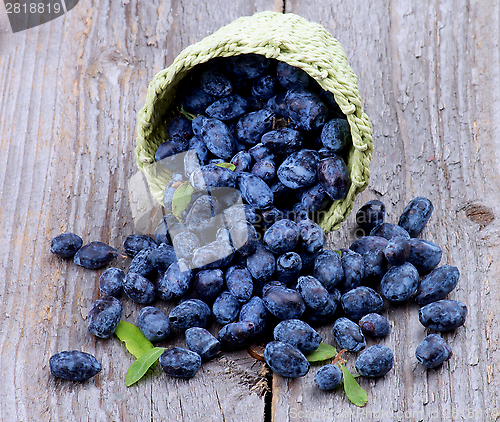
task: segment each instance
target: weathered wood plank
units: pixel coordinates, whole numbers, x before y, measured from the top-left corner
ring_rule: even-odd
[[[99,340],[88,334],[85,319],[90,305],[98,296],[97,282],[101,271],[90,272],[52,256],[48,250],[51,238],[63,231],[75,231],[86,241],[101,240],[119,247],[126,236],[136,231],[128,197],[128,183],[137,172],[133,153],[136,116],[144,102],[147,85],[155,73],[171,63],[180,50],[240,16],[267,9],[281,10],[281,3],[273,1],[197,3],[179,1],[119,2],[82,0],[68,15],[36,28],[12,35],[5,12],[0,13],[0,292],[0,420],[102,421],[175,420],[216,421],[263,419],[264,405],[260,368],[246,353],[234,354],[204,365],[203,372],[190,381],[176,381],[162,376],[158,369],[154,376],[127,390],[123,380],[132,358],[117,339]],[[100,375],[81,385],[57,380],[50,376],[47,359],[56,351],[72,349],[90,352],[102,362],[103,370]],[[134,322],[140,307],[124,300],[124,319]],[[127,268],[128,260],[117,260],[116,267]]]
[[[499,153],[497,132],[499,115],[499,6],[494,1],[479,4],[462,1],[429,2],[426,6],[416,2],[388,1],[330,3],[292,0],[286,2],[286,10],[323,24],[344,46],[350,63],[359,78],[361,98],[373,125],[375,147],[370,186],[357,200],[357,208],[369,199],[380,198],[387,204],[387,221],[396,222],[405,205],[413,196],[428,196],[435,205],[434,214],[422,237],[442,245],[444,252],[442,262],[460,267],[461,275],[458,288],[449,296],[467,303],[469,312],[465,326],[443,336],[453,348],[454,357],[440,369],[428,371],[416,362],[413,351],[427,333],[418,321],[418,309],[415,305],[388,307],[386,314],[393,324],[392,335],[380,342],[391,347],[396,357],[395,369],[384,378],[375,381],[359,380],[370,396],[368,406],[359,410],[340,394],[328,394],[313,388],[314,369],[303,379],[290,381],[274,376],[272,421],[319,420],[427,421],[498,420],[500,416],[498,399],[500,386],[497,377],[499,357],[497,305],[500,296],[493,286],[499,275],[498,257],[500,250],[498,214]],[[355,239],[353,214],[339,232],[330,235],[331,247],[345,247]],[[322,329],[327,341],[333,342],[330,326]],[[348,366],[354,364],[355,354],[349,354]]]

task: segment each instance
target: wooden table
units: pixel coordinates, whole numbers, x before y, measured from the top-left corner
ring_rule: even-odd
[[[498,212],[500,208],[500,3],[490,0],[475,2],[445,0],[428,2],[387,0],[341,2],[241,0],[222,2],[82,0],[69,14],[36,28],[12,34],[4,7],[0,12],[0,421],[328,421],[497,421],[500,417],[499,347],[500,251]],[[133,154],[136,117],[145,100],[147,84],[158,71],[168,66],[182,49],[238,17],[264,10],[291,12],[320,23],[342,43],[358,79],[361,97],[372,122],[375,146],[370,187],[356,199],[355,210],[369,199],[379,198],[386,203],[388,222],[396,222],[406,203],[415,196],[428,196],[436,210],[422,237],[443,246],[443,264],[457,265],[461,273],[459,285],[449,296],[468,304],[466,326],[444,335],[455,355],[439,369],[429,371],[415,361],[414,350],[427,333],[419,323],[416,305],[392,306],[386,313],[393,325],[391,336],[381,341],[395,351],[395,369],[379,380],[359,380],[370,398],[366,407],[360,409],[349,403],[342,392],[325,393],[313,386],[314,369],[305,378],[293,380],[267,376],[264,366],[244,352],[228,353],[204,366],[192,380],[168,379],[160,370],[128,389],[124,383],[125,372],[134,359],[116,338],[101,341],[88,333],[85,320],[90,305],[98,296],[99,271],[91,272],[49,254],[50,239],[63,231],[74,231],[87,241],[100,240],[116,246],[136,231],[138,199],[129,199],[129,188],[145,182],[137,172]],[[91,352],[103,363],[101,374],[83,384],[60,381],[49,374],[48,359],[55,352],[74,349]],[[346,247],[354,240],[354,215],[329,237],[330,247]],[[124,319],[134,323],[140,307],[124,300]],[[327,342],[333,342],[330,325],[321,330]],[[118,260],[115,264],[126,269],[128,260]]]

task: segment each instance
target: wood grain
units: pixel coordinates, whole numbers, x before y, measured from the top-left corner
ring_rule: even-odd
[[[240,16],[263,10],[282,10],[281,1],[217,2],[82,0],[70,13],[42,26],[12,35],[5,12],[0,10],[0,421],[48,421],[234,421],[251,420],[295,421],[344,420],[397,421],[495,421],[500,419],[499,357],[499,241],[500,97],[500,7],[496,1],[432,0],[428,2],[384,0],[327,3],[307,0],[285,2],[285,10],[322,24],[343,44],[349,61],[359,79],[361,98],[373,125],[375,147],[370,186],[357,200],[355,209],[371,198],[381,198],[387,206],[387,220],[395,223],[405,204],[416,195],[429,196],[436,209],[422,237],[443,246],[443,262],[460,267],[460,286],[449,296],[467,303],[469,312],[465,326],[444,336],[455,352],[451,361],[431,372],[417,364],[413,352],[426,333],[419,322],[415,305],[389,306],[384,314],[393,322],[393,332],[383,343],[395,350],[396,368],[380,380],[360,380],[370,399],[362,410],[349,403],[341,393],[323,393],[313,386],[314,367],[304,379],[287,380],[274,376],[271,412],[265,416],[266,377],[261,365],[244,352],[227,354],[203,366],[203,371],[190,381],[167,379],[158,372],[129,389],[122,380],[133,359],[117,339],[99,340],[88,334],[85,320],[89,306],[98,296],[97,281],[101,271],[89,272],[49,254],[50,238],[66,230],[77,232],[87,241],[102,240],[118,248],[126,236],[144,228],[139,204],[147,204],[148,196],[130,194],[130,186],[140,184],[133,156],[135,119],[144,102],[147,84],[158,71],[169,65],[180,50]],[[48,371],[48,358],[56,351],[75,349],[91,352],[102,361],[103,373],[80,385],[53,379]],[[356,236],[353,215],[338,232],[329,235],[329,247],[347,247]],[[125,301],[124,319],[134,322],[140,307]],[[333,342],[329,326],[320,329],[327,342]],[[114,265],[125,269],[130,261],[118,259]],[[351,353],[347,366],[352,367],[355,359]]]

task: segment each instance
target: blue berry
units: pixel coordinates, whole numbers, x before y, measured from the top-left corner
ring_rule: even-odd
[[[442,249],[436,244],[425,240],[414,238],[409,239],[410,245],[410,254],[408,261],[412,263],[419,272],[421,274],[430,271],[438,265],[442,256]]]
[[[388,242],[386,238],[379,236],[373,236],[369,235],[367,236],[362,236],[358,238],[351,244],[349,248],[354,251],[362,255],[369,251],[378,250],[383,250],[386,246]]]
[[[107,296],[102,298],[101,298],[92,303],[88,316],[88,328],[91,334],[101,338],[110,338],[115,331],[121,318],[123,308],[119,300],[111,296]]]
[[[200,239],[193,231],[187,230],[176,235],[173,241],[173,245],[176,255],[178,259],[185,258],[183,259],[189,260],[192,258],[194,250],[200,247]]]
[[[260,220],[261,226],[266,228],[271,226],[275,223],[283,218],[283,214],[279,209],[274,206],[271,206],[271,207],[267,209],[260,212]]]
[[[343,294],[341,299],[342,307],[346,315],[350,318],[357,321],[366,314],[373,313],[377,313],[381,311],[383,307],[383,300],[381,296],[371,288],[364,286],[360,286]]]
[[[448,265],[444,265],[436,268],[427,275],[421,279],[416,295],[415,300],[419,306],[423,306],[435,301],[443,299],[456,287],[459,279],[460,273],[457,267]]]
[[[316,373],[314,379],[316,384],[319,389],[326,391],[331,390],[338,386],[342,379],[342,373],[340,369],[336,365],[332,364],[328,364],[321,367]]]
[[[380,223],[371,230],[369,234],[371,236],[379,236],[384,238],[388,240],[395,236],[401,236],[410,239],[410,236],[406,230],[399,226],[389,223]]]
[[[380,283],[381,293],[384,298],[392,302],[401,302],[409,299],[416,292],[419,282],[419,276],[418,272],[413,265],[408,262],[398,266],[392,266],[383,277]]]
[[[99,288],[101,295],[106,296],[118,296],[122,293],[123,289],[123,281],[125,277],[125,273],[119,268],[111,267],[102,273],[99,279]]]
[[[260,244],[258,244],[256,249],[254,253],[247,257],[247,267],[251,274],[253,278],[257,281],[267,281],[271,279],[275,272],[276,268],[276,260],[272,252],[269,251]]]
[[[388,373],[392,368],[394,364],[394,355],[390,348],[384,345],[374,345],[369,347],[360,354],[356,360],[355,367],[358,373],[363,376],[372,377],[380,377]]]
[[[157,291],[161,299],[166,300],[170,300],[183,295],[188,292],[191,286],[193,278],[193,273],[188,262],[184,259],[180,259],[170,265],[170,266],[161,278],[157,282]]]
[[[187,349],[177,347],[173,347],[163,352],[159,359],[159,362],[162,369],[166,374],[174,377],[187,378],[193,378],[201,366],[202,360],[199,354]]]
[[[251,88],[251,94],[256,98],[262,100],[267,100],[277,94],[278,87],[278,83],[276,79],[272,76],[268,75],[265,75],[253,81]]]
[[[257,144],[250,148],[248,151],[254,161],[258,161],[266,159],[274,160],[275,158],[274,154],[265,146],[261,143],[257,143]]]
[[[297,189],[308,186],[313,185],[318,179],[317,167],[319,158],[318,154],[315,150],[302,149],[291,154],[286,158],[284,160],[277,170],[277,175],[280,181],[286,186],[292,189]]]
[[[312,352],[318,348],[322,340],[322,336],[307,323],[298,319],[289,319],[280,322],[274,329],[273,334],[275,340],[290,344],[304,353],[308,353]]]
[[[265,74],[270,64],[270,60],[261,55],[255,54],[242,54],[226,58],[225,63],[227,70],[236,76],[245,79],[255,79]]]
[[[429,199],[422,197],[416,197],[409,202],[405,208],[397,224],[407,231],[412,238],[418,237],[430,218],[433,210],[433,206]]]
[[[98,374],[102,369],[100,362],[91,354],[79,351],[74,350],[70,351],[62,351],[50,356],[49,363],[50,370],[53,376],[64,379],[74,381],[84,381]]]
[[[117,250],[101,242],[92,242],[85,245],[76,252],[73,259],[74,263],[88,269],[98,269],[110,263],[117,255]]]
[[[276,222],[265,232],[263,239],[265,246],[275,254],[281,254],[293,250],[297,244],[299,239],[299,229],[296,223],[288,219],[283,219]]]
[[[159,272],[163,272],[167,270],[171,264],[177,260],[174,247],[168,244],[162,243],[156,248],[151,251],[148,255],[148,262],[150,266],[154,269]]]
[[[183,302],[182,302],[176,306],[170,311],[168,319],[172,327],[179,330],[184,331],[189,328],[194,327],[206,327],[211,311],[207,304],[200,300],[196,299],[189,299]]]
[[[235,170],[233,171],[240,171],[249,172],[251,168],[252,162],[252,158],[250,154],[246,151],[240,151],[234,155],[230,162],[235,165]]]
[[[124,247],[126,254],[132,258],[137,255],[137,253],[143,249],[150,248],[156,248],[156,243],[152,237],[150,236],[139,234],[131,234],[133,235],[127,236],[123,243],[123,247]]]
[[[251,173],[256,176],[261,178],[264,182],[268,183],[268,184],[272,182],[275,177],[276,171],[276,166],[273,160],[267,159],[263,159],[256,162],[252,168]]]
[[[208,94],[198,87],[194,87],[187,90],[184,94],[181,100],[181,104],[185,111],[194,114],[199,114],[204,113],[207,107],[214,101],[214,97],[212,95]]]
[[[180,170],[180,165],[183,165],[182,161],[176,156],[188,150],[189,146],[189,142],[184,138],[178,135],[174,135],[171,139],[167,140],[158,147],[155,153],[155,161],[158,162],[162,161],[162,164],[167,168],[173,170]]]
[[[301,69],[280,61],[277,65],[276,72],[277,79],[282,86],[286,89],[301,88],[306,88],[309,83],[309,79],[308,75],[305,71]]]
[[[344,278],[342,283],[338,286],[341,292],[346,292],[360,286],[362,281],[364,277],[364,263],[363,256],[351,250],[342,249],[342,253],[341,262],[344,272]]]
[[[168,318],[162,311],[155,307],[149,306],[141,309],[138,316],[137,323],[140,330],[148,340],[152,342],[165,340],[170,334],[170,323]]]
[[[325,208],[329,204],[330,200],[329,196],[321,185],[317,184],[303,193],[301,197],[301,205],[311,213],[315,213]]]
[[[190,121],[186,118],[182,116],[178,116],[171,119],[167,125],[166,130],[168,138],[172,138],[175,136],[180,136],[188,140],[193,134],[192,129],[192,125]]]
[[[344,277],[344,270],[342,266],[341,259],[338,253],[331,250],[323,250],[317,257],[314,262],[314,271],[313,273],[314,277],[320,281],[326,289],[330,291],[341,283]]]
[[[240,173],[238,176],[238,184],[242,197],[249,205],[258,209],[266,209],[272,206],[274,198],[274,196],[268,185],[260,178],[249,173]]]
[[[292,89],[287,92],[285,99],[289,116],[291,120],[303,130],[308,131],[313,131],[321,128],[326,122],[328,115],[328,109],[322,102],[317,95],[304,89]]]
[[[391,330],[389,321],[381,315],[377,313],[370,313],[365,315],[360,319],[359,324],[363,333],[363,334],[372,336],[373,337],[383,337],[388,335]]]
[[[262,135],[261,140],[262,144],[268,148],[274,153],[280,155],[287,155],[298,150],[302,146],[303,138],[301,132],[288,127],[281,127],[270,131]]]
[[[225,278],[226,284],[230,293],[239,301],[243,303],[248,302],[252,296],[253,290],[253,282],[251,274],[247,268],[238,266],[232,266],[227,269],[225,274]]]
[[[208,270],[204,270],[198,271],[194,277],[192,284],[192,291],[191,293],[192,297],[199,299],[208,303],[213,301],[222,292],[224,284],[224,273],[219,269],[210,269]]]
[[[234,251],[229,242],[222,240],[217,240],[212,242],[194,250],[192,260],[192,264],[194,268],[207,269],[224,268],[230,264],[234,256]]]
[[[331,293],[329,293],[328,302],[327,300],[326,306],[321,309],[317,310],[307,308],[302,317],[306,321],[312,324],[321,325],[333,321],[338,305],[338,303]]]
[[[235,174],[232,170],[212,164],[208,164],[194,170],[190,177],[190,183],[196,190],[206,190],[207,187],[227,187],[234,188],[236,185],[236,179]]]
[[[234,155],[235,147],[235,141],[229,129],[222,121],[215,118],[205,118],[201,126],[200,135],[209,151],[219,158],[229,160]]]
[[[235,129],[235,138],[240,142],[246,145],[254,145],[258,143],[263,135],[272,128],[274,113],[268,109],[263,109],[255,111],[246,114],[241,117],[236,124]]]
[[[200,164],[201,165],[205,165],[208,163],[209,155],[208,150],[202,138],[197,136],[193,136],[189,141],[189,149],[195,151]]]
[[[297,286],[296,288],[299,293],[304,301],[307,307],[314,310],[319,310],[323,309],[327,306],[329,299],[329,295],[326,289],[317,279],[312,276],[302,276],[298,278]]]
[[[144,277],[148,277],[155,272],[155,268],[151,264],[149,259],[149,255],[154,249],[150,248],[146,248],[139,251],[134,257],[131,262],[129,266],[128,273],[135,273],[140,275]]]
[[[267,344],[264,351],[264,357],[266,362],[273,371],[275,373],[283,377],[296,378],[306,375],[309,369],[310,365],[303,353],[298,349],[290,344],[278,341],[272,341]]]
[[[270,110],[278,116],[284,118],[288,118],[288,111],[285,100],[286,92],[282,92],[273,97],[268,100],[266,104],[266,108]]]
[[[243,115],[246,111],[248,106],[247,102],[244,98],[237,94],[233,94],[215,101],[211,105],[207,107],[206,114],[211,117],[224,121],[234,119],[239,117]]]
[[[254,335],[261,333],[266,327],[268,311],[267,310],[262,299],[258,296],[254,296],[246,303],[242,305],[239,315],[239,321],[247,321],[251,322],[254,326]]]
[[[73,233],[64,233],[59,235],[52,239],[50,248],[50,252],[63,258],[69,258],[73,257],[82,246],[84,241],[77,235]]]
[[[185,331],[186,343],[188,347],[191,351],[195,352],[201,356],[202,360],[206,361],[211,359],[215,357],[220,350],[221,346],[220,342],[207,330],[205,328],[197,327],[191,327]]]
[[[242,256],[246,256],[250,255],[254,253],[257,247],[259,235],[257,233],[253,225],[247,221],[243,220],[237,220],[239,221],[231,222],[230,225],[229,234],[231,239],[231,243],[234,249]],[[225,221],[229,223],[229,219]]]
[[[213,96],[217,98],[224,97],[232,93],[233,89],[232,85],[229,79],[223,74],[219,72],[215,71],[206,71],[201,74],[200,79],[200,84],[202,89],[208,94]]]
[[[218,339],[220,342],[222,349],[229,351],[238,350],[246,347],[251,339],[254,332],[254,326],[252,322],[246,321],[239,321],[226,324],[218,333]]]
[[[419,319],[422,325],[428,328],[438,331],[450,331],[464,324],[467,313],[467,308],[465,304],[459,301],[442,299],[428,304],[419,309]]]
[[[428,368],[432,369],[437,367],[447,360],[451,359],[452,353],[452,349],[440,335],[436,334],[431,334],[424,338],[417,348],[415,354],[417,359],[420,363]]]
[[[337,155],[333,155],[333,156],[321,159],[318,163],[317,172],[318,180],[325,191],[332,200],[344,199],[346,197],[351,185],[351,180],[349,172],[343,159]]]
[[[326,236],[324,231],[318,224],[313,221],[309,219],[305,219],[298,222],[299,236],[299,245],[302,250],[310,254],[313,254],[322,250],[326,242]]]
[[[337,118],[329,121],[323,126],[321,133],[321,141],[324,147],[334,152],[337,152],[344,148],[347,144],[352,142],[350,128],[349,124],[346,120]]]
[[[277,258],[276,263],[276,278],[282,283],[291,285],[296,282],[301,271],[302,267],[302,260],[299,254],[295,252],[287,252]]]
[[[215,300],[212,307],[212,313],[215,321],[221,324],[227,324],[235,321],[237,318],[241,308],[241,303],[231,293],[227,291],[223,291]]]
[[[306,306],[300,294],[296,291],[283,286],[273,286],[262,293],[262,298],[267,309],[273,315],[282,320],[298,318],[304,313]]]
[[[155,287],[151,281],[137,273],[133,273],[129,272],[124,279],[123,284],[123,289],[126,295],[133,301],[137,303],[144,304],[149,304],[153,302],[155,298]]]
[[[409,259],[410,253],[410,244],[407,238],[400,236],[393,236],[387,243],[384,249],[384,254],[389,264],[394,265],[401,265]]]
[[[341,317],[336,320],[334,324],[332,329],[333,335],[338,345],[342,349],[358,352],[366,347],[366,342],[363,334],[360,327],[356,323],[345,317]]]
[[[385,256],[382,250],[378,249],[374,249],[366,252],[363,255],[364,266],[363,277],[363,284],[373,286],[378,285],[383,277],[387,271],[388,264]]]

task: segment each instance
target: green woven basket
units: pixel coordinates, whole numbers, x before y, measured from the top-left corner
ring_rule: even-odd
[[[217,57],[227,57],[242,54],[254,53],[285,62],[292,66],[301,68],[317,81],[322,88],[333,93],[337,103],[349,121],[353,142],[348,154],[347,164],[351,177],[352,184],[345,199],[334,201],[319,223],[326,232],[339,228],[341,222],[345,220],[352,210],[355,196],[366,188],[370,174],[370,163],[373,146],[370,123],[367,115],[363,112],[357,86],[357,77],[349,66],[342,46],[321,25],[312,23],[297,15],[271,12],[262,12],[249,17],[241,17],[197,43],[186,48],[178,55],[170,67],[159,72],[149,85],[145,105],[138,114],[136,156],[138,167],[146,176],[152,194],[162,206],[164,189],[169,180],[169,175],[162,166],[154,164],[154,157],[157,147],[167,140],[166,129],[170,108],[174,100],[178,83],[196,66]]]

